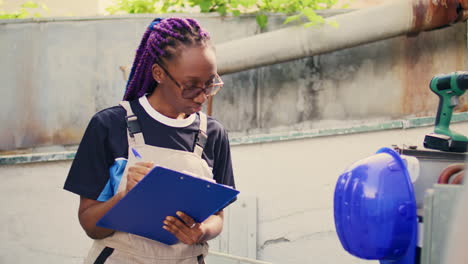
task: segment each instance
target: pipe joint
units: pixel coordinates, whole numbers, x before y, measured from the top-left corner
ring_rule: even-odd
[[[413,23],[411,33],[418,33],[424,31],[428,31],[449,26],[458,22],[464,21],[468,19],[468,0],[413,0]]]

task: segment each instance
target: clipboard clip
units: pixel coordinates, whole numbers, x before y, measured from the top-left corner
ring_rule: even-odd
[[[182,170],[181,173],[186,174],[190,176],[204,180],[208,182],[208,184],[211,183],[216,183],[216,181],[214,179],[206,177],[202,177],[191,172],[184,170]],[[180,178],[178,179],[183,180],[184,178],[184,176],[180,176]]]

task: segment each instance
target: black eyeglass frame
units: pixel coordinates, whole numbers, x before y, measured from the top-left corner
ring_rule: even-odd
[[[165,73],[182,91],[182,97],[185,99],[191,99],[196,98],[200,93],[204,92],[207,97],[211,97],[215,95],[220,91],[224,84],[224,83],[218,74],[215,75],[214,79],[220,80],[218,81],[220,82],[210,84],[204,87],[199,87],[192,89],[185,88],[185,87],[175,80],[175,79],[169,72],[166,68],[161,65],[162,64],[157,63],[158,66],[162,68]]]

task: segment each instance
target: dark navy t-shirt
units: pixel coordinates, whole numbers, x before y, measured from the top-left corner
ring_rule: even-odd
[[[78,149],[65,183],[64,189],[93,200],[105,201],[111,198],[116,192],[128,158],[128,151],[127,128],[125,119],[126,113],[125,109],[119,105],[103,110],[94,115],[87,128]],[[195,138],[199,131],[200,121],[199,114],[194,114],[182,120],[171,119],[159,113],[151,107],[146,97],[141,98],[130,102],[133,112],[137,116],[146,144],[160,147],[193,152],[195,144]],[[212,169],[214,180],[219,183],[235,187],[231,159],[229,142],[227,132],[219,122],[208,116],[207,131],[208,139],[204,149],[202,157]]]

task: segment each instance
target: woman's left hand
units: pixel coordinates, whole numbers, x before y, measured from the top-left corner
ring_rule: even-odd
[[[171,233],[175,236],[182,242],[186,244],[191,245],[203,242],[203,238],[206,232],[203,227],[203,223],[196,223],[191,217],[186,214],[179,211],[175,214],[181,219],[175,217],[169,216],[164,220],[164,224],[163,228]]]

